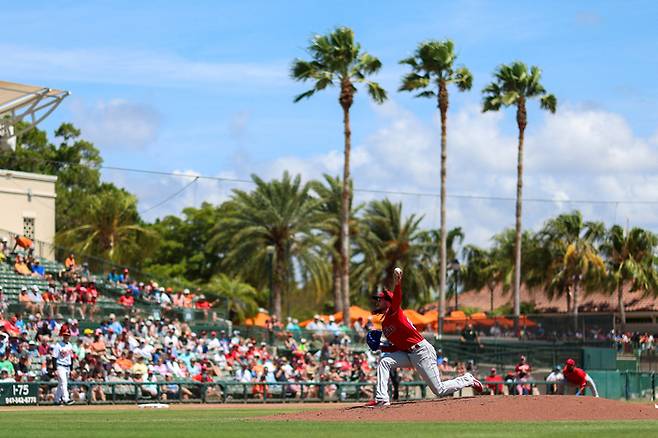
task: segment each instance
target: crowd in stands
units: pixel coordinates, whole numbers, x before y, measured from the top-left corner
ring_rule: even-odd
[[[279,353],[271,345],[241,336],[238,329],[229,334],[224,331],[193,332],[187,324],[174,320],[147,318],[117,318],[113,314],[95,330],[87,329],[82,332],[76,319],[61,323],[52,318],[30,315],[26,321],[16,316],[3,320],[0,315],[0,371],[0,381],[54,381],[53,365],[49,355],[52,345],[64,323],[71,332],[75,354],[72,369],[71,380],[90,383],[90,394],[84,394],[85,387],[78,387],[73,394],[79,399],[104,400],[111,391],[93,383],[120,381],[128,381],[154,384],[141,386],[142,395],[155,397],[155,385],[161,385],[161,398],[179,396],[184,399],[195,396],[192,388],[181,385],[174,390],[167,382],[176,381],[211,382],[221,380],[247,383],[324,381],[339,382],[375,382],[374,369],[377,359],[376,355],[370,352],[354,350],[346,339],[340,336],[324,341],[318,338],[295,342],[288,340]],[[288,397],[300,397],[302,389],[299,385],[291,384],[285,387]],[[262,397],[267,388],[263,385],[253,385],[250,390],[255,398]],[[306,397],[318,396],[319,385],[305,388]],[[336,396],[336,385],[327,385],[324,389],[326,397]],[[371,397],[372,386],[361,387],[363,397]],[[45,391],[43,399],[52,399],[51,391]],[[219,387],[208,388],[218,396]]]
[[[642,354],[646,353],[651,354],[656,352],[656,343],[653,334],[646,332],[642,333],[638,332],[634,332],[614,333],[613,331],[612,336],[618,352],[628,353],[631,354],[635,352]]]

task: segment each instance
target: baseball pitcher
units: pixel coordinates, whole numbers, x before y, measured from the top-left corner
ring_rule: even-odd
[[[395,268],[394,273],[395,286],[393,291],[385,290],[378,292],[372,296],[373,303],[372,314],[383,314],[382,331],[374,330],[368,332],[367,341],[370,348],[374,351],[382,350],[382,355],[377,370],[377,384],[375,400],[370,402],[365,406],[372,407],[381,407],[390,405],[388,390],[389,377],[392,369],[403,368],[414,368],[423,380],[437,397],[447,396],[463,388],[471,386],[477,392],[482,392],[482,383],[469,373],[451,380],[441,381],[440,372],[437,365],[437,358],[435,349],[418,331],[404,314],[401,307],[402,297],[402,278],[403,274],[401,268]],[[382,346],[380,340],[382,333],[391,345]]]

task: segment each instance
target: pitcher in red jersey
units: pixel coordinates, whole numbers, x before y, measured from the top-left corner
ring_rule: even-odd
[[[375,399],[366,406],[376,407],[389,406],[388,382],[391,370],[398,368],[414,368],[423,380],[437,397],[447,396],[463,388],[471,386],[477,392],[482,392],[482,383],[469,373],[451,380],[441,381],[440,372],[437,365],[437,358],[435,349],[418,331],[404,314],[401,307],[402,299],[402,278],[403,274],[401,268],[395,268],[394,275],[395,286],[393,291],[385,290],[375,293],[372,297],[373,302],[372,313],[383,315],[382,326],[382,332],[391,345],[384,346],[369,344],[373,350],[380,349],[382,353],[377,370],[377,386]]]

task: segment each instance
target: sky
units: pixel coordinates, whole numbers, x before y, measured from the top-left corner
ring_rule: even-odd
[[[364,91],[357,93],[352,111],[352,169],[358,202],[385,197],[403,203],[405,215],[423,214],[425,228],[439,226],[439,126],[435,102],[396,91],[406,70],[398,61],[410,55],[421,40],[450,38],[455,41],[459,61],[475,75],[473,89],[465,94],[452,89],[448,123],[448,227],[462,226],[467,242],[487,246],[493,234],[514,225],[517,137],[513,110],[482,114],[481,93],[497,65],[518,60],[541,67],[543,85],[559,99],[555,116],[539,110],[537,101],[530,103],[524,165],[524,227],[535,230],[555,214],[581,209],[586,219],[658,229],[658,29],[655,25],[658,3],[651,1],[464,1],[370,2],[250,1],[142,2],[116,1],[50,1],[14,2],[4,7],[0,39],[0,79],[68,90],[73,94],[40,126],[52,132],[61,122],[72,121],[101,151],[106,166],[166,171],[181,174],[175,177],[104,169],[102,177],[134,192],[146,220],[180,212],[181,208],[226,200],[234,189],[250,189],[248,183],[200,179],[190,185],[196,175],[248,180],[253,173],[267,179],[280,177],[285,170],[311,180],[342,173],[342,116],[334,88],[295,104],[292,99],[309,86],[289,79],[292,59],[308,57],[304,49],[313,35],[349,25],[364,49],[382,60],[383,68],[375,78],[390,94],[385,105],[374,104]],[[189,187],[168,202],[160,203],[190,183]],[[367,190],[391,191],[387,196]]]

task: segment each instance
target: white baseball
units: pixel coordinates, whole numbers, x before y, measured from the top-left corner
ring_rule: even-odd
[[[402,275],[402,269],[398,267],[397,266],[394,270],[395,273],[399,275]]]

